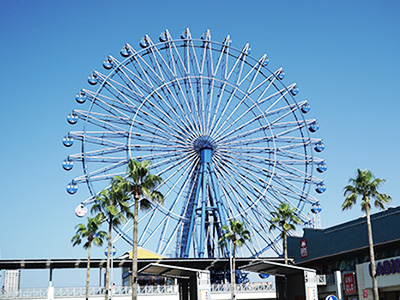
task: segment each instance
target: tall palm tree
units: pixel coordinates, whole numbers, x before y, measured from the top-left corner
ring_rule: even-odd
[[[90,264],[91,250],[92,242],[96,246],[103,246],[103,240],[108,237],[106,231],[98,230],[103,221],[102,216],[98,215],[93,218],[87,218],[88,221],[86,226],[83,224],[78,224],[76,227],[76,233],[71,240],[73,246],[80,245],[83,239],[87,239],[83,245],[84,249],[88,249],[87,269],[86,284],[86,300],[88,300],[89,296],[89,290],[90,268]]]
[[[369,248],[372,273],[372,277],[374,294],[374,299],[378,300],[379,296],[377,283],[375,259],[373,245],[373,241],[371,221],[370,217],[371,199],[375,200],[374,202],[374,206],[380,209],[385,209],[385,207],[392,199],[389,195],[380,193],[379,194],[378,189],[387,180],[377,178],[368,170],[363,170],[357,169],[357,178],[349,178],[349,184],[344,189],[345,200],[342,206],[342,210],[351,209],[356,203],[358,196],[362,197],[361,208],[366,214],[368,232]]]
[[[106,277],[105,288],[106,286],[105,296],[105,300],[108,300],[109,296],[109,286],[110,264],[112,249],[112,230],[116,227],[127,221],[127,219],[133,217],[130,207],[128,202],[130,198],[125,188],[127,182],[122,177],[116,176],[111,180],[111,187],[100,192],[100,195],[95,199],[95,203],[91,208],[92,213],[96,213],[104,219],[108,221],[108,247],[107,254]]]
[[[223,234],[219,240],[222,247],[227,247],[228,243],[232,243],[232,259],[231,282],[231,299],[234,300],[236,299],[236,295],[235,286],[236,280],[235,271],[236,273],[235,259],[236,247],[241,247],[245,244],[247,240],[250,240],[250,233],[245,227],[245,223],[238,220],[232,219],[230,221],[230,226],[226,225],[221,227]]]
[[[295,224],[302,225],[302,221],[296,216],[295,212],[296,208],[290,208],[289,204],[285,203],[281,203],[279,207],[276,211],[270,212],[274,217],[270,220],[271,224],[269,230],[271,231],[279,227],[281,231],[281,236],[283,240],[284,256],[284,261],[286,265],[288,263],[287,246],[287,235],[290,230],[295,230],[296,228]]]
[[[141,209],[148,209],[150,206],[150,201],[156,201],[162,204],[164,197],[160,191],[155,190],[162,181],[162,177],[151,174],[149,169],[151,165],[151,161],[138,161],[131,159],[128,163],[127,173],[129,182],[128,188],[132,193],[134,200],[134,215],[133,238],[132,265],[132,276],[131,280],[132,288],[132,300],[137,300],[137,255],[138,223],[138,218],[139,202]]]

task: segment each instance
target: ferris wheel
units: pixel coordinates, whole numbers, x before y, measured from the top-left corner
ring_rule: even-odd
[[[148,160],[152,162],[151,172],[164,178],[158,189],[165,196],[164,205],[153,203],[152,208],[140,214],[138,244],[164,256],[181,257],[226,257],[218,242],[222,226],[229,223],[230,218],[244,221],[252,239],[242,248],[237,256],[248,257],[265,256],[271,249],[279,254],[283,252],[279,244],[280,232],[269,230],[271,214],[283,202],[288,203],[307,226],[311,221],[308,211],[319,212],[321,208],[315,195],[324,192],[326,188],[322,180],[314,176],[315,172],[323,173],[327,168],[325,162],[313,155],[325,149],[322,140],[311,136],[320,128],[316,120],[304,118],[311,108],[306,100],[295,101],[300,90],[295,82],[287,86],[283,82],[285,74],[282,68],[269,69],[267,54],[257,60],[251,56],[249,43],[241,49],[232,47],[229,34],[222,42],[212,41],[209,30],[198,39],[193,38],[187,28],[177,40],[166,29],[159,37],[159,41],[153,42],[147,34],[140,42],[138,51],[127,43],[121,50],[122,60],[108,55],[103,64],[106,73],[95,71],[89,77],[88,82],[96,90],[82,89],[75,98],[82,108],[75,109],[66,118],[71,125],[79,122],[81,130],[68,132],[62,143],[68,148],[78,141],[81,146],[80,151],[67,157],[63,163],[64,170],[72,170],[76,161],[83,165],[83,174],[73,179],[67,186],[67,193],[75,195],[80,185],[87,185],[91,195],[77,207],[82,215],[101,190],[109,187],[110,179],[116,175],[125,176],[128,161],[132,158],[138,160]],[[132,220],[118,229],[118,236],[132,244]]]

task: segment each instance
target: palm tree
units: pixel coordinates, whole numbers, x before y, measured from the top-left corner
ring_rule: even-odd
[[[374,299],[378,300],[379,297],[376,274],[376,269],[373,245],[372,226],[371,228],[370,212],[371,204],[370,199],[374,199],[374,206],[380,209],[385,209],[385,206],[392,200],[390,196],[386,194],[379,193],[378,188],[387,181],[376,177],[368,170],[363,170],[357,169],[357,178],[349,178],[349,184],[344,189],[345,200],[342,206],[342,210],[351,209],[356,203],[358,196],[362,197],[361,208],[366,214],[368,232],[369,246],[373,285],[374,295]]]
[[[128,187],[132,194],[134,199],[134,215],[133,238],[132,265],[132,276],[131,280],[132,288],[132,299],[137,300],[137,253],[138,223],[138,219],[139,201],[141,209],[148,209],[150,206],[150,201],[156,201],[160,203],[163,203],[164,196],[160,192],[155,190],[162,181],[161,177],[150,173],[149,169],[151,165],[151,162],[146,160],[141,162],[131,159],[128,163],[127,175],[130,180]]]
[[[103,221],[102,216],[99,215],[93,218],[88,218],[87,227],[83,224],[78,224],[76,227],[76,233],[71,240],[73,246],[80,245],[83,239],[87,237],[87,241],[83,245],[84,249],[88,249],[87,269],[86,284],[86,300],[88,300],[89,296],[89,288],[90,268],[90,264],[91,250],[92,242],[96,246],[103,246],[103,239],[108,237],[106,231],[98,230]]]
[[[296,208],[290,208],[289,204],[285,203],[281,203],[277,211],[270,212],[274,216],[271,220],[271,225],[269,229],[271,231],[279,227],[281,230],[281,236],[283,240],[284,256],[284,260],[285,264],[288,264],[287,247],[287,237],[289,230],[296,230],[295,224],[302,225],[302,221],[296,216],[295,212]]]
[[[130,198],[125,188],[127,182],[122,177],[116,176],[111,181],[111,188],[101,191],[99,196],[95,199],[95,203],[91,208],[92,213],[96,213],[104,219],[108,221],[108,247],[107,254],[106,277],[105,288],[106,286],[105,296],[105,300],[108,300],[109,294],[109,283],[110,263],[110,259],[112,251],[112,230],[116,227],[127,221],[127,218],[131,218],[133,215],[127,202]]]
[[[232,219],[230,221],[230,226],[224,224],[221,228],[223,234],[219,241],[222,247],[227,247],[228,242],[232,243],[232,258],[231,281],[231,299],[234,300],[236,299],[235,286],[236,281],[235,274],[236,270],[235,263],[235,259],[236,247],[242,247],[246,242],[246,240],[250,240],[250,233],[245,227],[245,223],[238,220]]]

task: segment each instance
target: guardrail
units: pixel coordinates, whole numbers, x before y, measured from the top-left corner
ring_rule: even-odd
[[[24,288],[16,291],[4,292],[0,295],[0,299],[46,299],[47,297],[48,288]],[[178,286],[174,285],[160,285],[156,286],[138,286],[138,295],[169,295],[178,294]],[[260,292],[275,292],[275,285],[271,282],[264,283],[236,284],[236,291],[245,293],[248,292],[255,293]],[[85,297],[86,293],[86,287],[54,287],[54,298],[76,298]],[[230,284],[211,284],[211,293],[226,293],[230,292]],[[126,295],[131,293],[131,288],[127,286],[117,286],[112,288],[112,292],[114,296],[119,296]],[[97,296],[104,295],[105,287],[90,287],[89,292],[89,296]]]

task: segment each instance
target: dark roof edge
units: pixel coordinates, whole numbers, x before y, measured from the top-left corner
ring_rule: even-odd
[[[351,252],[355,252],[367,249],[369,248],[369,246],[365,246],[363,247],[355,248],[353,249],[332,254],[318,257],[307,260],[303,260],[299,262],[295,262],[295,265],[299,265],[303,263],[316,262],[314,261],[322,260],[333,257],[342,255]],[[384,246],[384,245],[393,243],[400,242],[400,239],[395,239],[397,240],[391,240],[390,242],[386,242],[374,244],[374,247],[379,246]]]

